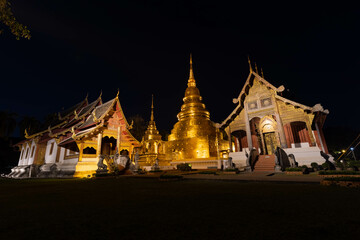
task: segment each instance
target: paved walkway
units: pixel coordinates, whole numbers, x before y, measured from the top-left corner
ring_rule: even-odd
[[[215,180],[238,181],[255,181],[264,182],[262,181],[271,182],[286,182],[309,183],[320,183],[322,179],[320,176],[311,174],[307,175],[287,175],[284,173],[260,172],[250,173],[230,174],[232,175],[224,174],[215,175],[209,174],[196,174],[184,175],[184,179],[192,179]]]

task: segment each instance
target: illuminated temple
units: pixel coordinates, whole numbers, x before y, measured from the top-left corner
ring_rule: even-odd
[[[190,71],[182,106],[177,116],[178,120],[171,131],[167,141],[163,141],[157,129],[154,117],[154,100],[152,99],[150,118],[146,131],[141,140],[133,137],[119,101],[119,95],[107,102],[102,101],[101,94],[95,101],[89,102],[87,97],[81,102],[58,114],[57,119],[44,129],[32,135],[25,134],[25,140],[17,144],[21,152],[18,164],[8,176],[16,178],[37,177],[92,177],[97,169],[102,156],[114,156],[122,150],[127,150],[130,160],[139,168],[150,170],[155,166],[163,170],[175,169],[178,164],[187,163],[194,169],[220,169],[234,167],[251,171],[278,171],[293,165],[310,165],[313,161],[320,164],[330,157],[322,129],[325,119],[329,112],[319,104],[310,107],[293,101],[282,96],[283,86],[275,87],[253,69],[249,60],[250,73],[237,98],[233,99],[234,109],[222,123],[216,124],[210,120],[210,114],[204,104],[195,80],[191,56],[190,57]]]

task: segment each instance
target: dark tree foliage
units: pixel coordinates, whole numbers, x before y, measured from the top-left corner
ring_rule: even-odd
[[[13,113],[6,111],[1,111],[0,114],[0,138],[7,139],[9,138],[14,131],[16,127],[16,119],[17,115],[14,113]]]
[[[147,128],[147,124],[144,119],[143,117],[138,114],[134,116],[132,116],[127,119],[130,124],[133,122],[132,130],[131,128],[130,130],[131,134],[139,141],[141,141],[144,135]]]
[[[28,134],[30,135],[35,133],[39,131],[41,126],[41,124],[39,120],[33,117],[29,116],[23,116],[19,123],[20,135],[21,136],[23,137],[26,129]]]
[[[27,27],[18,22],[15,17],[11,8],[11,3],[7,0],[0,0],[0,34],[3,33],[3,26],[6,26],[16,38],[18,40],[21,38],[30,39],[31,37],[30,32]]]

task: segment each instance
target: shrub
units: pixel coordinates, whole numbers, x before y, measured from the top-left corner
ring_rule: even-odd
[[[360,180],[360,178],[358,177],[334,177],[332,178],[324,178],[324,180],[337,181],[348,181],[359,182]]]
[[[181,163],[183,164],[178,164],[177,167],[178,170],[183,171],[190,171],[192,170],[191,166],[187,163]]]
[[[198,174],[211,174],[215,175],[218,174],[214,171],[200,171],[202,172],[198,172]]]
[[[287,168],[284,170],[291,172],[302,172],[303,170],[303,168],[301,167],[298,167],[294,168]]]
[[[345,167],[344,163],[339,161],[335,163],[335,166],[342,169],[342,171]]]
[[[305,169],[309,167],[307,165],[303,165],[300,167],[304,169],[305,167]]]
[[[360,161],[353,161],[355,160],[347,162],[347,166],[354,169],[354,170],[358,170],[360,167]]]
[[[319,171],[319,175],[360,175],[360,173],[357,171],[339,171],[333,170],[330,170],[326,171]]]
[[[330,165],[326,162],[321,165],[324,170],[328,170],[330,167]]]
[[[319,167],[319,166],[316,162],[312,162],[311,165],[312,168],[314,169],[318,169]]]

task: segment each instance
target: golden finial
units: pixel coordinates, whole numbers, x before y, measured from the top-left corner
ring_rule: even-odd
[[[188,84],[189,88],[191,86],[195,87],[196,86],[195,81],[193,70],[192,59],[192,55],[190,52],[190,70]]]
[[[116,98],[118,98],[119,94],[119,87],[117,93]]]
[[[85,98],[86,101],[88,98],[88,91]]]
[[[75,119],[78,119],[78,115],[75,109],[74,111]]]
[[[102,88],[99,96],[100,99],[102,95]]]
[[[251,67],[251,62],[248,54],[248,61],[250,73],[253,72],[252,65]]]
[[[261,70],[262,78],[264,78],[264,75],[262,67]]]
[[[75,139],[76,135],[74,128],[74,125],[71,129],[72,135],[71,137],[74,139]]]
[[[154,98],[152,93],[152,99],[151,112],[151,116],[150,121],[154,121],[154,115],[153,111],[154,107]]]
[[[134,121],[133,119],[130,125],[130,126],[127,127],[128,130],[131,130],[133,127]]]
[[[258,70],[256,62],[255,63],[255,70],[258,75]]]
[[[48,127],[49,135],[52,135],[52,131],[50,125]]]
[[[27,138],[28,140],[29,136],[26,128],[24,131],[25,138]]]

